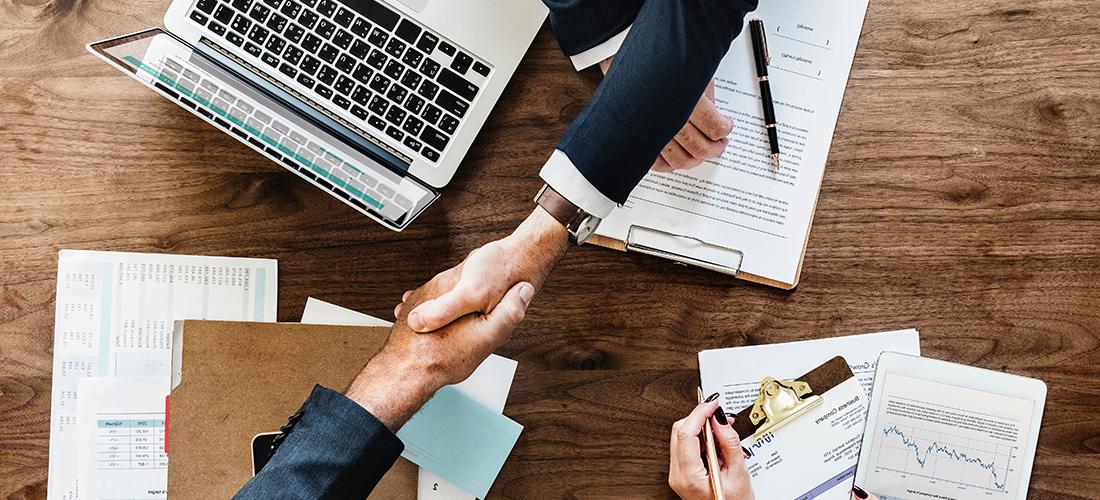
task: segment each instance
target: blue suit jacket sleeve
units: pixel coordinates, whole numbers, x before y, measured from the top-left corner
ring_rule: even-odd
[[[360,500],[366,498],[404,449],[402,442],[371,413],[343,395],[320,386],[316,386],[300,411],[300,417],[286,432],[286,437],[271,459],[257,475],[247,482],[234,498],[239,499],[321,498]]]
[[[599,45],[624,30],[632,24],[643,3],[643,0],[543,0],[549,10],[550,24],[563,51],[568,56],[572,56]]]
[[[734,39],[741,31],[745,14],[756,8],[757,0],[646,0],[634,19],[631,30],[617,54],[609,72],[590,101],[560,139],[556,149],[563,151],[589,183],[612,201],[622,204],[646,173],[662,149],[684,125]]]

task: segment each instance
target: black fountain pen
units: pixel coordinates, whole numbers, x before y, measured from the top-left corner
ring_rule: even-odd
[[[754,19],[749,21],[749,29],[751,37],[755,64],[759,83],[765,123],[768,135],[771,151],[771,162],[773,166],[779,168],[779,146],[774,106],[770,86],[767,68],[770,63],[763,20]]]

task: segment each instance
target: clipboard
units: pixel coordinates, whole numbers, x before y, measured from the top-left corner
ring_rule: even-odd
[[[797,285],[803,263],[808,237],[804,244],[793,284],[742,271],[741,267],[744,257],[744,252],[738,249],[709,242],[692,236],[678,235],[664,230],[633,224],[628,227],[627,237],[623,240],[594,233],[587,241],[595,245],[626,252],[634,252],[668,259],[678,264],[698,267],[734,277],[743,280],[790,291]]]
[[[805,374],[792,380],[784,380],[767,377],[763,380],[756,403],[736,414],[733,427],[739,436],[760,436],[773,432],[816,407],[824,403],[823,394],[856,375],[842,356],[836,356]]]

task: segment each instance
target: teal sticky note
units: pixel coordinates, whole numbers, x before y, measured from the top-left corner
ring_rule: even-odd
[[[419,466],[428,470],[478,498],[484,498],[518,439],[523,426],[499,413],[489,409],[449,385],[440,390],[398,431],[397,436],[406,445],[402,456]]]

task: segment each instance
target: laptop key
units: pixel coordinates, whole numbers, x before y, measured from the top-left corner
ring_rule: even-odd
[[[379,130],[384,130],[386,126],[385,121],[380,118],[376,116],[372,116],[367,119],[368,124],[375,128]]]
[[[424,32],[415,46],[426,54],[431,54],[435,48],[439,41],[438,37],[432,33],[428,32]]]
[[[380,48],[384,46],[389,37],[381,28],[376,27],[371,33],[368,38],[368,42]]]
[[[280,60],[274,55],[270,53],[264,53],[261,57],[262,61],[272,67],[278,67]]]
[[[327,40],[334,34],[337,28],[335,24],[323,19],[320,22],[314,30],[318,35]]]
[[[327,85],[332,85],[338,75],[338,73],[331,67],[324,64],[317,76],[318,80]]]
[[[285,48],[286,44],[285,40],[274,36],[271,36],[264,47],[272,53],[276,55],[280,54],[283,49]]]
[[[406,44],[400,40],[396,38],[391,38],[386,46],[385,51],[391,56],[395,58],[399,58],[402,54],[406,47]]]
[[[378,191],[383,197],[388,198],[392,197],[396,194],[394,189],[389,186],[385,184],[380,184],[378,187]]]
[[[354,39],[351,33],[340,28],[332,38],[332,43],[339,47],[343,49],[348,49]]]
[[[329,88],[323,85],[317,85],[314,90],[316,92],[322,97],[328,99],[333,95],[333,91]]]
[[[336,104],[343,109],[347,109],[351,104],[350,100],[340,95],[335,95],[331,101]]]
[[[437,82],[468,101],[472,101],[479,91],[479,87],[470,82],[447,68],[443,68],[437,78]]]
[[[438,46],[441,52],[449,56],[454,56],[456,51],[455,47],[447,42],[441,41]]]
[[[341,75],[337,80],[335,86],[335,90],[339,93],[345,95],[350,94],[355,84],[354,80],[345,76]]]
[[[356,65],[356,58],[353,57],[347,54],[342,54],[335,63],[335,67],[346,73],[352,72]]]
[[[389,110],[385,116],[386,120],[395,125],[400,125],[404,120],[407,115],[406,111],[396,106],[391,106]]]
[[[409,116],[405,122],[403,130],[413,135],[417,135],[421,130],[424,126],[424,122],[418,118],[414,116]]]
[[[325,43],[322,49],[318,53],[318,57],[319,57],[329,63],[334,63],[337,57],[340,53],[339,49],[330,44]]]
[[[301,16],[298,20],[301,25],[308,29],[312,29],[320,19],[318,15],[311,11],[306,10]]]
[[[304,54],[302,50],[294,46],[289,46],[285,51],[283,56],[285,60],[292,64],[298,64]]]
[[[230,32],[225,35],[227,40],[234,45],[239,46],[244,42],[244,38],[240,35],[236,33]]]
[[[274,9],[277,9],[281,4],[281,0],[262,0],[265,4]]]
[[[419,114],[424,107],[426,103],[424,99],[419,96],[415,95],[410,95],[404,104],[405,108],[413,114]]]
[[[266,24],[275,33],[281,33],[286,26],[288,21],[285,17],[279,14],[273,14]]]
[[[356,68],[352,74],[352,77],[364,84],[368,84],[373,73],[371,69],[364,65],[360,63]]]
[[[400,141],[404,138],[405,134],[404,132],[393,126],[389,126],[386,130],[386,134],[395,140]]]
[[[356,19],[350,28],[353,33],[359,37],[364,38],[368,35],[369,31],[372,26],[370,23],[363,19]]]
[[[391,78],[396,79],[400,78],[405,69],[399,62],[395,60],[391,60],[386,66],[383,72],[385,74]]]
[[[286,29],[285,36],[292,42],[297,43],[304,37],[305,31],[300,27],[296,25],[291,25]]]
[[[405,54],[402,58],[402,62],[414,68],[418,66],[423,58],[423,54],[417,50],[413,48],[409,48]]]
[[[250,42],[245,44],[244,48],[246,52],[255,57],[260,57],[262,53],[262,49],[258,46]]]
[[[374,113],[379,115],[383,115],[390,104],[379,95],[375,95],[371,100],[367,108]]]
[[[489,67],[483,63],[479,61],[475,61],[472,68],[477,73],[483,76],[488,76],[490,71]]]
[[[271,11],[271,9],[266,6],[262,4],[256,3],[249,12],[249,16],[258,23],[262,23],[266,21],[267,18]]]
[[[439,124],[442,131],[449,134],[453,134],[457,128],[459,124],[458,120],[452,116],[448,115],[444,115],[441,119]]]
[[[305,37],[300,44],[302,48],[311,53],[315,53],[320,47],[323,41],[313,33],[308,33]]]
[[[315,79],[303,73],[297,77],[297,81],[301,84],[307,87],[312,88],[315,83]]]
[[[289,77],[294,78],[297,74],[299,70],[288,64],[284,63],[279,66],[279,71],[285,75]]]
[[[422,77],[417,73],[410,69],[411,70],[406,71],[404,75],[400,80],[402,84],[411,89],[415,89],[421,83]]]
[[[211,22],[208,27],[212,32],[220,36],[224,36],[226,32],[226,28],[222,25],[217,23]]]
[[[289,1],[285,3],[280,11],[281,12],[290,19],[295,19],[301,11],[302,9],[301,5],[293,1]]]
[[[389,79],[384,76],[379,74],[375,74],[370,84],[370,88],[376,92],[380,93],[384,93],[389,86],[391,82]]]
[[[395,35],[400,38],[411,44],[415,43],[422,30],[415,23],[408,19],[403,19],[394,32]]]
[[[320,61],[312,56],[307,55],[299,66],[299,69],[305,73],[311,76],[315,74],[321,65]]]
[[[386,56],[378,49],[372,49],[370,55],[367,57],[366,62],[377,70],[381,70],[384,66],[387,60]]]
[[[422,133],[420,134],[420,138],[429,146],[437,150],[444,150],[449,140],[448,136],[431,126],[425,126]]]
[[[338,24],[346,28],[350,26],[355,17],[352,13],[345,8],[341,6],[333,18],[336,22]]]
[[[193,21],[201,25],[205,26],[209,20],[207,16],[202,13],[198,11],[192,11],[189,17]]]
[[[434,99],[438,92],[440,87],[435,83],[429,80],[424,80],[417,93],[422,96],[429,100]]]
[[[233,19],[234,11],[227,6],[221,5],[216,10],[213,15],[214,19],[215,19],[224,24],[228,24]]]
[[[207,14],[211,14],[217,6],[217,0],[199,0],[196,4],[196,8],[200,11]]]
[[[430,124],[435,125],[439,119],[442,115],[442,110],[439,108],[431,104],[427,104],[425,108],[421,114],[421,116],[426,122]]]
[[[365,58],[370,50],[370,46],[361,40],[354,40],[349,46],[345,46],[350,54],[359,59]]]
[[[251,0],[232,0],[231,5],[237,10],[243,13],[248,12],[248,11],[252,4]]]
[[[369,116],[366,110],[361,107],[357,105],[353,105],[350,110],[353,115],[363,120],[367,120]]]
[[[420,154],[430,161],[435,162],[439,160],[439,153],[427,147],[425,147],[421,150]]]
[[[401,86],[396,84],[391,86],[389,91],[386,95],[391,101],[399,104],[403,102],[408,93],[408,90]]]
[[[351,98],[354,102],[364,106],[367,105],[369,99],[372,93],[367,88],[362,85],[357,85],[355,89],[352,93]]]
[[[441,89],[434,102],[442,108],[458,117],[463,117],[469,108],[469,104],[446,90],[442,90]]]
[[[337,8],[337,4],[331,0],[320,0],[317,6],[317,11],[326,17],[331,17],[335,12]]]
[[[473,61],[472,57],[463,52],[459,52],[452,61],[450,66],[459,74],[465,74]]]
[[[248,34],[249,27],[251,29],[252,21],[248,19],[242,14],[238,13],[234,18],[230,28],[242,35]]]
[[[433,59],[426,58],[421,66],[421,71],[430,78],[435,78],[439,71],[441,67],[441,65]]]
[[[352,2],[349,6],[374,23],[386,29],[392,31],[396,26],[401,17],[397,13],[375,0],[359,0],[361,1]]]
[[[257,44],[262,45],[266,40],[270,32],[265,28],[258,24],[256,24],[250,31],[248,36],[250,40]]]

